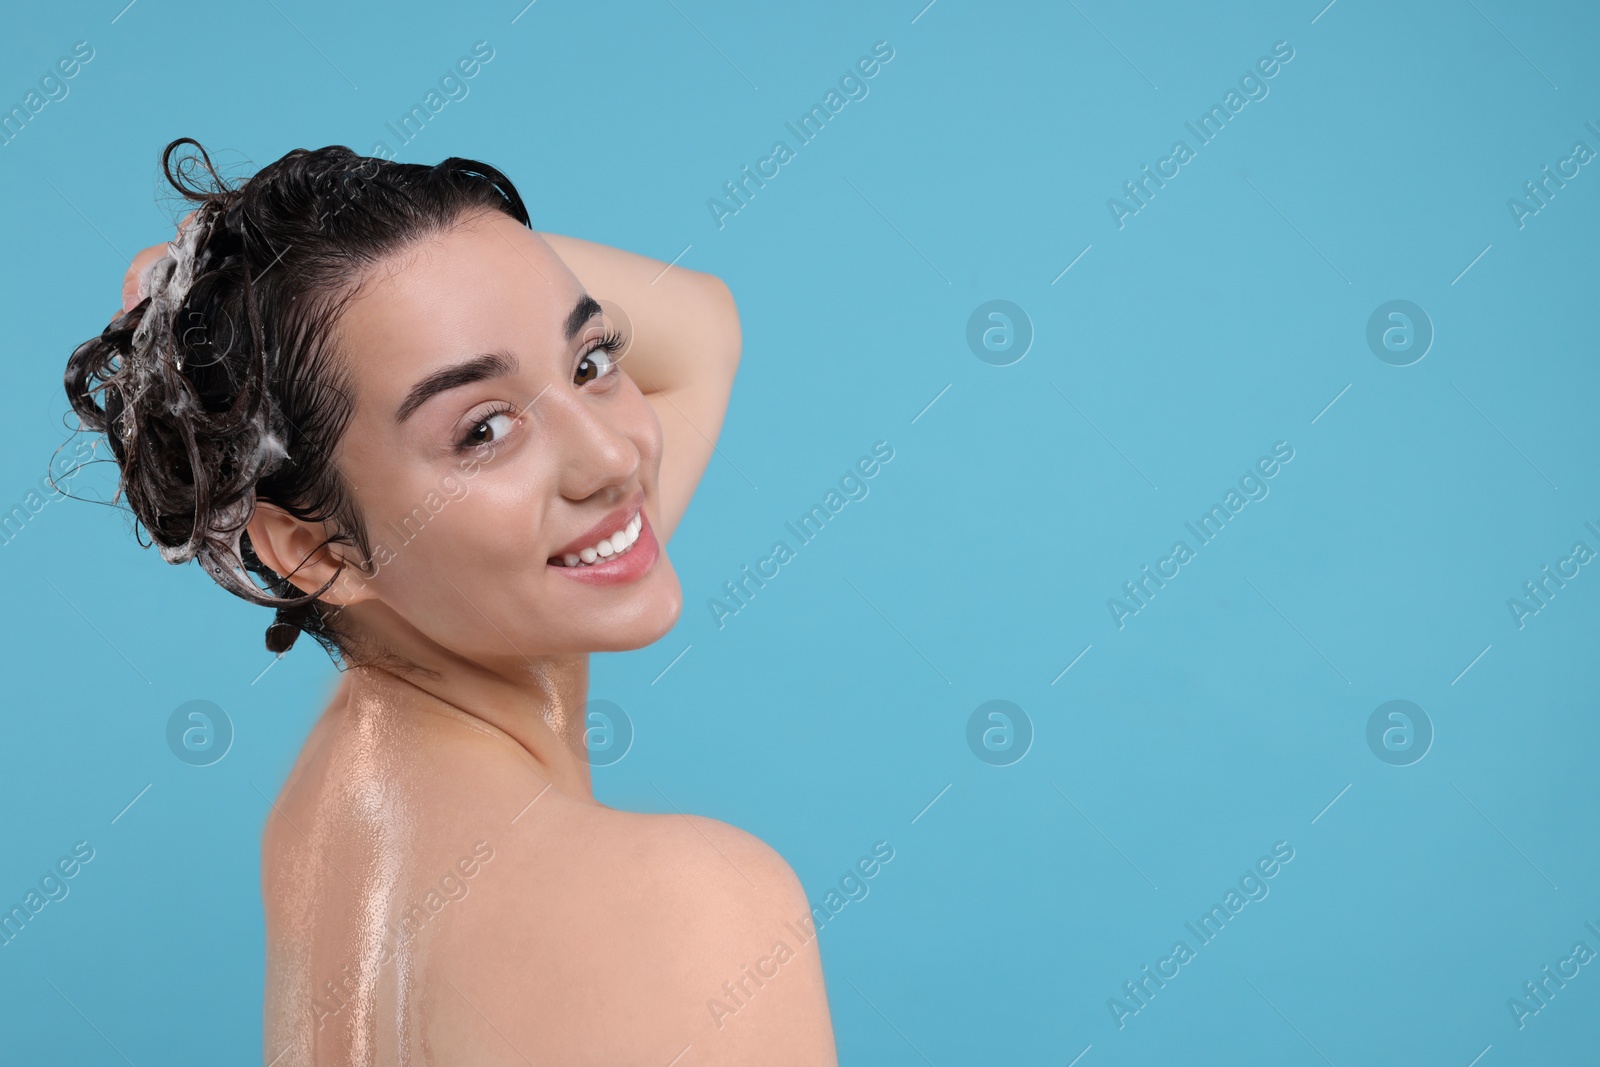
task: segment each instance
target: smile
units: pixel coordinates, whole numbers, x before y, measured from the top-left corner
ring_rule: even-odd
[[[558,559],[552,558],[552,564],[570,568],[589,566],[627,554],[638,541],[643,525],[642,512],[637,512],[624,526],[608,537],[599,540],[597,544],[583,548],[574,553],[567,553]]]

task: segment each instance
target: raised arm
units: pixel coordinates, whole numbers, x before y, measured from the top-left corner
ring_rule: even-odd
[[[742,338],[737,309],[728,287],[715,276],[574,237],[540,233],[593,297],[619,306],[631,322],[632,340],[621,365],[655,409],[662,427],[664,447],[661,471],[661,514],[656,533],[665,542],[677,526],[714,451],[740,358]],[[138,303],[141,271],[168,250],[165,242],[138,252],[124,276],[122,311]]]
[[[680,520],[712,455],[739,362],[742,338],[734,297],[720,278],[575,237],[540,233],[594,298],[619,305],[630,321],[634,336],[621,365],[656,410],[663,432],[664,448],[661,469],[661,513],[657,535],[666,542]]]

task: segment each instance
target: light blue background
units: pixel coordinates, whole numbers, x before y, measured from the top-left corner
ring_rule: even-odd
[[[275,0],[228,5],[116,0],[13,7],[0,40],[0,102],[10,107],[79,39],[96,56],[0,155],[6,238],[0,311],[8,330],[0,504],[20,503],[68,432],[60,377],[68,353],[109,318],[128,256],[170,232],[156,177],[161,146],[195,135],[241,177],[293,147],[372,144],[480,38],[496,56],[399,156],[488,159],[517,181],[539,228],[615,243],[725,278],[740,302],[746,353],[716,458],[670,548],[687,600],[678,628],[655,647],[595,659],[593,694],[627,708],[638,734],[627,757],[596,775],[600,799],[623,808],[698,811],[756,832],[792,862],[814,902],[879,839],[896,855],[821,935],[840,1059],[847,1064],[1457,1064],[1592,1063],[1600,1036],[1600,965],[1590,964],[1519,1031],[1506,1002],[1600,923],[1595,696],[1600,573],[1591,563],[1520,630],[1505,603],[1599,524],[1593,318],[1600,175],[1590,164],[1519,230],[1505,202],[1600,122],[1593,6],[1484,0],[993,5],[954,0],[762,6],[707,0],[614,4],[520,3],[341,5]],[[260,1048],[259,834],[273,796],[337,675],[309,639],[278,664],[261,646],[268,615],[136,546],[121,512],[56,498],[0,550],[8,620],[0,900],[8,906],[79,839],[97,856],[0,956],[0,1042],[10,1063],[250,1063]],[[1269,487],[1120,631],[1105,605],[1280,439],[1296,451]],[[880,439],[895,458],[739,615],[718,629],[706,604]],[[705,205],[881,39],[896,50],[870,86],[721,230]],[[1119,231],[1105,203],[1170,145],[1280,39],[1296,54],[1223,132]],[[1121,1030],[1106,1003],[1281,840],[1295,860]],[[224,761],[195,769],[167,750],[166,717],[191,698],[225,707],[237,735]],[[1424,360],[1394,368],[1366,347],[1367,316],[1397,297],[1421,304],[1438,333]],[[1023,306],[1037,336],[1020,363],[994,368],[967,349],[967,316],[997,297]],[[1364,740],[1372,709],[1400,697],[1424,707],[1437,735],[1420,763],[1387,766]],[[994,768],[967,749],[967,716],[997,697],[1022,706],[1036,734],[1021,762]],[[74,491],[110,488],[101,468]]]

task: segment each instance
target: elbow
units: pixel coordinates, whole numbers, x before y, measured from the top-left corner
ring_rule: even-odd
[[[703,275],[708,308],[707,334],[713,341],[712,347],[730,375],[737,369],[742,350],[742,332],[736,301],[729,287],[720,277],[709,274]]]

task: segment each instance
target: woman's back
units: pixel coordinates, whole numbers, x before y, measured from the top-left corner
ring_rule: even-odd
[[[173,242],[143,251],[125,277],[124,312],[68,361],[67,393],[85,427],[109,435],[132,507],[170,563],[196,558],[225,589],[277,611],[265,644],[281,655],[305,632],[334,654],[345,676],[268,816],[262,847],[267,950],[264,1062],[271,1064],[564,1063],[833,1063],[832,1037],[810,911],[791,869],[756,838],[710,819],[618,813],[594,801],[582,735],[590,653],[644,648],[668,634],[681,616],[683,593],[665,549],[712,454],[740,358],[742,338],[732,293],[715,276],[574,238],[539,233],[509,178],[485,162],[453,157],[433,167],[358,156],[343,146],[294,151],[231,188],[196,144],[180,138],[162,156],[167,179],[195,207]]]
[[[263,891],[267,928],[266,1053],[282,1064],[533,1063],[600,1064],[830,1063],[835,1055],[809,906],[788,864],[759,840],[726,824],[693,816],[627,814],[555,789],[532,755],[512,738],[381,670],[353,669],[311,735],[268,821],[263,842]]]

